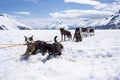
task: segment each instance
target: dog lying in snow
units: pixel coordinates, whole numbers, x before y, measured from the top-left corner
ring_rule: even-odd
[[[56,55],[60,56],[62,53],[61,52],[63,48],[63,45],[58,42],[57,42],[56,38],[58,37],[56,36],[55,35],[54,40],[55,42],[52,44],[47,43],[46,46],[45,44],[42,50],[42,55],[45,55],[48,51],[49,56],[48,54],[48,60],[51,55],[58,56]]]
[[[60,56],[62,53],[61,52],[63,48],[63,45],[58,42],[57,42],[56,38],[58,37],[56,36],[55,35],[54,40],[55,42],[52,44],[50,44],[46,42],[38,40],[34,42],[31,42],[26,39],[30,39],[31,38],[26,38],[25,36],[25,42],[27,42],[27,48],[25,52],[22,56],[25,58],[23,59],[27,59],[32,55],[36,55],[38,53],[42,53],[42,55],[46,55],[44,54],[48,53],[48,57],[47,58],[48,60],[51,55],[57,56],[56,55]],[[27,57],[24,56],[28,55],[27,56]],[[33,36],[32,39],[33,41]]]

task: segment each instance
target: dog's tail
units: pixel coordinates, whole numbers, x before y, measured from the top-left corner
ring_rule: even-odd
[[[57,42],[56,38],[59,36],[55,36],[54,39],[55,42]]]

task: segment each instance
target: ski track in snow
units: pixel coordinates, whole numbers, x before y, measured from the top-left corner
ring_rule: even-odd
[[[0,80],[120,80],[120,35],[120,30],[99,30],[95,31],[95,36],[83,38],[83,42],[78,42],[68,41],[62,42],[63,46],[64,46],[63,55],[57,58],[50,59],[50,60],[45,63],[41,61],[47,57],[40,54],[34,55],[36,56],[31,56],[29,60],[27,61],[22,61],[20,60],[20,56],[25,52],[26,46],[19,46],[6,48],[0,49]],[[54,36],[58,34],[58,42],[60,39],[60,32],[57,30],[50,30],[22,31],[18,31],[12,30],[14,31],[0,31],[0,35],[1,39],[0,40],[0,44],[9,44],[24,43],[24,35],[29,36],[34,35],[34,39],[36,40],[53,41]],[[74,35],[74,31],[70,31],[73,33]]]

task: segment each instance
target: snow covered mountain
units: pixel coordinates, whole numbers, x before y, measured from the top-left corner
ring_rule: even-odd
[[[120,9],[119,11],[109,17],[105,19],[103,19],[94,23],[91,24],[94,25],[96,29],[120,29]]]
[[[59,18],[53,19],[55,18],[45,19],[27,19],[23,20],[25,19],[19,20],[22,22],[32,27],[32,29],[39,30],[55,30],[61,28],[59,27],[64,27],[68,29],[75,29],[77,27],[89,27],[87,26],[95,27],[97,29],[120,29],[120,9],[119,11],[113,14],[114,15],[109,14],[112,15],[108,17],[103,19],[99,18],[93,18],[95,19],[91,18],[81,18],[83,17],[79,18],[81,17],[73,18],[68,19],[70,18],[65,19],[67,18]],[[7,28],[3,25],[1,25],[2,29],[6,29]],[[0,17],[2,17],[1,15]],[[19,28],[18,26],[17,28]]]
[[[49,24],[48,24],[42,29],[51,29],[49,30],[54,29],[59,29],[61,27],[65,27],[67,29],[75,29],[77,27],[85,27],[89,24],[87,23],[91,23],[91,21],[84,19],[77,19],[77,23],[74,19],[68,19],[70,20],[65,20],[61,21],[63,20],[59,21],[54,21]],[[80,23],[79,24],[79,22],[80,22]]]
[[[8,16],[9,15],[4,14],[0,14],[0,30],[29,30],[33,29],[29,27],[24,24],[20,23],[13,19]]]
[[[55,23],[55,21],[43,28],[48,29],[57,29],[61,26],[62,27],[67,27],[69,29],[75,29],[77,27],[89,27],[87,26],[95,27],[97,29],[120,29],[120,9],[119,11],[112,15],[107,18],[103,19],[88,19],[90,18],[86,19],[88,18],[84,19],[73,19],[75,20],[70,19],[67,21],[64,20],[62,23],[57,21]]]
[[[54,22],[53,20],[53,22],[45,26],[44,29],[51,29],[49,30],[53,29],[57,29],[62,25],[64,25],[62,23],[64,22],[57,22],[59,21]]]

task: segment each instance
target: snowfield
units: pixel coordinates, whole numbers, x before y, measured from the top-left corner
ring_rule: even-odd
[[[6,14],[0,14],[0,30],[31,30],[33,28],[30,28],[30,27],[26,25],[21,23],[14,19],[10,16]]]
[[[66,41],[61,43],[64,47],[64,50],[62,51],[63,55],[58,58],[53,58],[48,61],[44,64],[43,61],[46,57],[48,55],[43,56],[40,54],[35,55],[30,57],[31,58],[27,61],[22,61],[20,60],[20,56],[25,53],[26,47],[27,46],[16,46],[12,47],[0,48],[0,80],[120,80],[120,30],[96,30],[95,32],[95,36],[83,38],[83,41],[81,42]],[[15,44],[24,43],[24,35],[29,36],[34,35],[34,40],[41,40],[48,41],[52,43],[54,36],[58,35],[58,41],[60,41],[60,31],[58,30],[40,30],[22,31],[13,30],[11,31],[0,31],[0,44]],[[70,31],[73,33],[74,35],[74,31]]]

